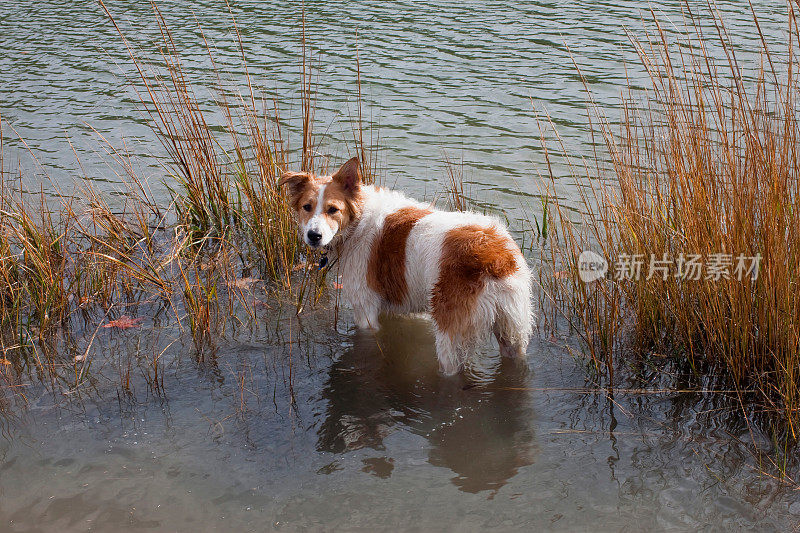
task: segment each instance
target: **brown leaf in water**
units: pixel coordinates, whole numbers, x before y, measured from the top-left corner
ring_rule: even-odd
[[[570,272],[565,270],[563,271],[559,271],[554,273],[555,280],[556,279],[564,279],[569,277],[570,276]]]
[[[267,302],[263,300],[255,300],[254,303],[254,307],[258,309],[269,309],[271,308]]]
[[[305,269],[307,265],[306,264],[304,261],[293,266],[292,271],[295,272],[300,271]]]
[[[113,328],[126,329],[140,327],[140,323],[144,320],[141,317],[137,318],[132,318],[128,315],[124,315],[119,318],[115,320],[110,321],[106,324],[101,327],[106,328]]]
[[[335,289],[339,290],[343,288],[343,286],[342,284],[335,281],[332,282],[332,287]]]
[[[3,357],[4,358],[0,358],[0,365],[2,365],[7,366],[13,364],[7,358]]]
[[[250,277],[241,278],[234,281],[228,282],[228,287],[231,288],[246,289],[255,283],[256,283],[262,280],[256,278]]]

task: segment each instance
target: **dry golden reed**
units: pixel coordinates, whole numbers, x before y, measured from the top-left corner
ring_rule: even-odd
[[[789,421],[792,436],[800,399],[800,211],[797,207],[800,179],[797,61],[797,23],[794,4],[788,5],[788,41],[781,51],[769,50],[754,15],[753,31],[763,44],[759,68],[749,78],[729,41],[722,17],[713,10],[700,16],[685,10],[691,32],[673,43],[653,13],[654,29],[646,40],[631,40],[650,79],[645,91],[630,90],[625,97],[618,129],[598,111],[592,115],[593,132],[603,138],[609,159],[572,167],[575,173],[596,178],[579,183],[584,214],[578,220],[554,198],[558,229],[541,279],[556,305],[583,336],[595,367],[613,376],[615,368],[630,361],[673,362],[696,374],[731,383]],[[637,256],[643,258],[642,274],[631,279],[614,275],[586,284],[577,277],[577,256],[585,249],[597,250],[613,266]],[[677,261],[695,253],[707,262],[714,256],[729,263],[728,275],[717,278],[704,270],[699,280],[688,279],[675,269],[648,277],[650,259]],[[760,258],[758,275],[739,275],[736,269],[739,256]],[[702,29],[700,21],[713,25]]]

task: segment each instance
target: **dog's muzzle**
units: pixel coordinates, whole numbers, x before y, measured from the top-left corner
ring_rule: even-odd
[[[322,234],[318,232],[313,230],[309,230],[306,235],[307,242],[310,246],[315,247],[319,246],[319,244],[322,238]]]

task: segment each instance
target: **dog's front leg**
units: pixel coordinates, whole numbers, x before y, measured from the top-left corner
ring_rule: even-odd
[[[354,312],[354,318],[357,328],[365,330],[379,330],[379,325],[378,318],[380,311],[380,298],[368,289],[365,289],[355,294],[351,295],[350,299]]]
[[[372,330],[379,330],[379,325],[378,318],[379,312],[378,308],[370,306],[368,307],[354,306],[354,317],[356,325],[359,329]]]

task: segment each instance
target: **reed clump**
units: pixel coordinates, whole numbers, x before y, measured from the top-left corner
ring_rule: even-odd
[[[173,329],[190,334],[198,358],[214,357],[217,342],[228,330],[256,317],[256,306],[270,307],[261,297],[289,296],[299,313],[307,303],[315,303],[325,291],[325,272],[317,269],[300,241],[293,215],[277,180],[292,164],[291,155],[303,170],[324,172],[328,162],[319,157],[318,140],[313,131],[315,98],[310,56],[304,45],[300,95],[303,112],[301,149],[290,152],[288,129],[280,118],[278,101],[257,98],[248,72],[244,48],[233,20],[247,89],[239,92],[223,82],[217,70],[215,81],[200,86],[197,92],[214,94],[211,104],[200,100],[181,62],[181,55],[157,6],[153,4],[154,16],[161,33],[159,68],[140,60],[109,12],[105,11],[128,49],[138,77],[131,81],[150,126],[166,150],[164,184],[173,194],[166,202],[156,201],[146,181],[136,173],[128,155],[118,152],[99,135],[114,162],[121,193],[112,205],[87,181],[78,184],[80,195],[63,195],[55,182],[33,193],[18,169],[13,172],[3,157],[3,125],[0,117],[0,364],[5,378],[34,368],[53,382],[61,380],[76,388],[91,375],[91,347],[102,326],[116,330],[139,326],[142,317],[131,319],[130,308],[172,318]],[[361,156],[366,181],[375,180],[374,149],[364,146],[359,95],[358,118],[353,120],[354,151]],[[145,371],[147,383],[163,383],[159,355]],[[118,363],[122,390],[130,389],[131,361]],[[210,60],[215,63],[210,46],[205,44]]]
[[[165,182],[174,196],[176,222],[187,235],[187,253],[194,254],[201,249],[200,243],[231,241],[241,246],[249,261],[262,275],[273,281],[288,285],[292,268],[301,252],[291,213],[276,182],[288,163],[287,140],[283,138],[276,103],[271,109],[265,101],[258,102],[252,88],[243,51],[241,59],[248,89],[243,94],[223,86],[218,73],[214,89],[216,104],[211,110],[199,100],[182,64],[180,52],[158,7],[154,4],[154,17],[161,31],[162,41],[159,47],[162,70],[155,70],[139,59],[121,30],[117,27],[139,75],[139,80],[130,80],[138,90],[141,104],[150,119],[150,125],[167,152],[170,175]],[[225,124],[215,124],[207,115],[215,113],[223,118]],[[304,136],[310,136],[311,122],[304,121]],[[211,64],[215,65],[211,49],[206,42],[206,48]],[[117,24],[110,12],[105,9],[112,23]],[[225,131],[221,136],[214,129]],[[239,49],[244,49],[239,39]]]
[[[158,6],[152,3],[154,18],[161,32],[159,69],[141,60],[106,6],[100,3],[125,44],[139,77],[130,83],[135,87],[150,124],[167,153],[170,174],[164,182],[172,192],[176,224],[186,236],[185,252],[200,259],[197,252],[215,254],[222,247],[239,253],[241,271],[289,288],[305,250],[299,238],[293,214],[278,183],[281,174],[292,166],[291,154],[302,171],[326,172],[328,161],[320,156],[319,138],[313,133],[316,98],[313,71],[313,54],[306,48],[304,20],[302,41],[303,47],[299,87],[302,116],[300,149],[291,152],[288,128],[282,119],[278,99],[257,95],[250,74],[244,45],[232,14],[231,25],[241,54],[239,58],[243,79],[237,84],[223,81],[210,44],[203,42],[216,82],[195,90],[183,65],[181,53]],[[354,152],[360,155],[365,182],[372,183],[375,178],[375,148],[365,144],[361,112],[360,75],[358,75],[358,117],[352,117]],[[213,94],[213,104],[201,101],[197,93]]]
[[[583,216],[576,219],[556,200],[558,227],[543,281],[557,305],[584,338],[596,368],[613,376],[614,368],[636,360],[663,366],[666,360],[717,383],[731,384],[758,404],[788,420],[791,436],[796,438],[794,424],[800,409],[800,214],[800,118],[798,114],[797,25],[793,4],[788,11],[788,43],[780,53],[767,49],[765,38],[756,74],[748,77],[728,39],[723,20],[712,12],[711,35],[705,33],[694,14],[686,12],[693,32],[673,44],[654,14],[655,28],[648,40],[631,40],[650,79],[645,91],[630,90],[624,100],[618,129],[598,111],[593,116],[593,129],[605,142],[609,162],[585,163],[581,173],[595,176],[588,187],[581,182]],[[578,275],[579,253],[592,249],[607,259],[610,268],[604,278],[585,284]],[[710,48],[715,47],[721,60],[715,60]],[[760,35],[757,18],[753,30]]]

